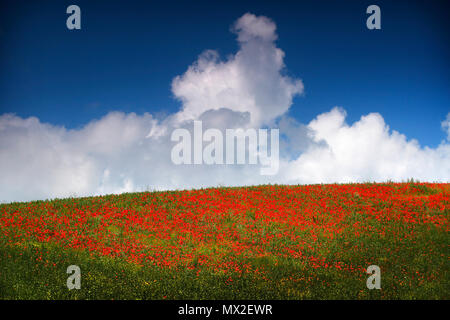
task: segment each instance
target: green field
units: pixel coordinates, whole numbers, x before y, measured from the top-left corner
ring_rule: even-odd
[[[294,186],[264,186],[241,188],[216,188],[186,191],[150,192],[0,205],[0,299],[449,299],[449,184],[390,183],[378,184],[361,184]],[[365,271],[369,265],[378,265],[381,270],[381,289],[369,290],[365,283],[369,276]],[[71,264],[81,268],[81,289],[68,290],[66,269]]]

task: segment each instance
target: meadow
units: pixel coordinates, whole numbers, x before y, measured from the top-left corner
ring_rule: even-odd
[[[5,204],[0,205],[0,299],[296,299],[449,299],[449,216],[450,184],[409,183],[336,184],[292,186],[273,185],[160,192],[150,192]],[[66,285],[68,275],[65,271],[70,264],[81,268],[81,289],[69,290]],[[366,268],[377,264],[381,270],[381,289],[368,290]]]

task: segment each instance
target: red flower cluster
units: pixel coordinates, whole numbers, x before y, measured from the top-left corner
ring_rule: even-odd
[[[289,258],[316,268],[331,268],[350,270],[364,270],[373,262],[367,252],[367,242],[356,239],[381,239],[395,235],[400,243],[402,239],[415,239],[417,230],[428,226],[448,232],[449,184],[388,184],[315,185],[305,186],[266,186],[243,188],[218,188],[190,191],[143,193],[13,204],[0,206],[0,241],[15,245],[26,245],[33,242],[56,243],[65,248],[75,248],[89,251],[93,255],[119,257],[140,265],[153,265],[165,268],[182,267],[200,271],[205,268],[220,273],[235,272],[239,273],[252,272],[264,276],[264,268],[257,264],[258,259],[268,259],[276,266],[278,259]],[[368,259],[351,261],[342,257],[349,252],[356,257],[364,256]],[[332,245],[337,243],[341,246],[337,248]]]

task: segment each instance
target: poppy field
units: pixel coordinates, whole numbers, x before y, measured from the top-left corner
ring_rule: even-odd
[[[450,184],[409,183],[377,183],[288,186],[274,185],[177,191],[131,193],[83,198],[73,198],[0,205],[0,299],[316,299],[450,299],[449,242]],[[378,265],[381,271],[381,289],[367,289],[366,282],[369,275],[365,272],[370,265]],[[68,290],[66,268],[71,265],[79,266],[81,273],[81,288]]]

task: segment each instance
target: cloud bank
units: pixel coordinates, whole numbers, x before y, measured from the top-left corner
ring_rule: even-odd
[[[307,125],[312,133],[313,144],[295,160],[285,164],[288,175],[284,178],[287,180],[289,175],[293,176],[292,182],[309,183],[381,181],[391,180],[396,181],[403,181],[412,178],[422,181],[437,181],[448,182],[450,178],[450,145],[447,140],[434,149],[426,147],[422,149],[416,140],[409,140],[403,135],[395,131],[391,131],[381,115],[377,113],[372,113],[361,117],[358,121],[349,126],[345,121],[346,113],[342,108],[334,108],[329,112],[321,114]]]
[[[359,121],[347,125],[345,109],[335,107],[331,111],[319,115],[308,124],[299,123],[286,115],[295,96],[303,94],[303,81],[285,76],[284,52],[276,46],[276,25],[269,18],[246,14],[233,25],[232,30],[237,36],[239,51],[223,61],[216,51],[207,50],[185,72],[172,81],[172,92],[181,103],[181,110],[159,121],[148,113],[141,115],[112,112],[76,130],[44,123],[33,117],[23,118],[10,114],[0,115],[0,200],[5,202],[138,191],[191,188],[225,185],[251,185],[263,183],[312,183],[402,180],[412,178],[428,181],[450,181],[450,113],[441,125],[448,137],[436,148],[422,148],[418,142],[390,129],[379,113],[373,113],[362,116]],[[260,176],[258,165],[173,165],[170,156],[174,143],[170,139],[171,132],[176,128],[184,127],[191,131],[193,120],[202,120],[204,127],[218,129],[271,127],[280,129],[280,170],[275,176]]]

